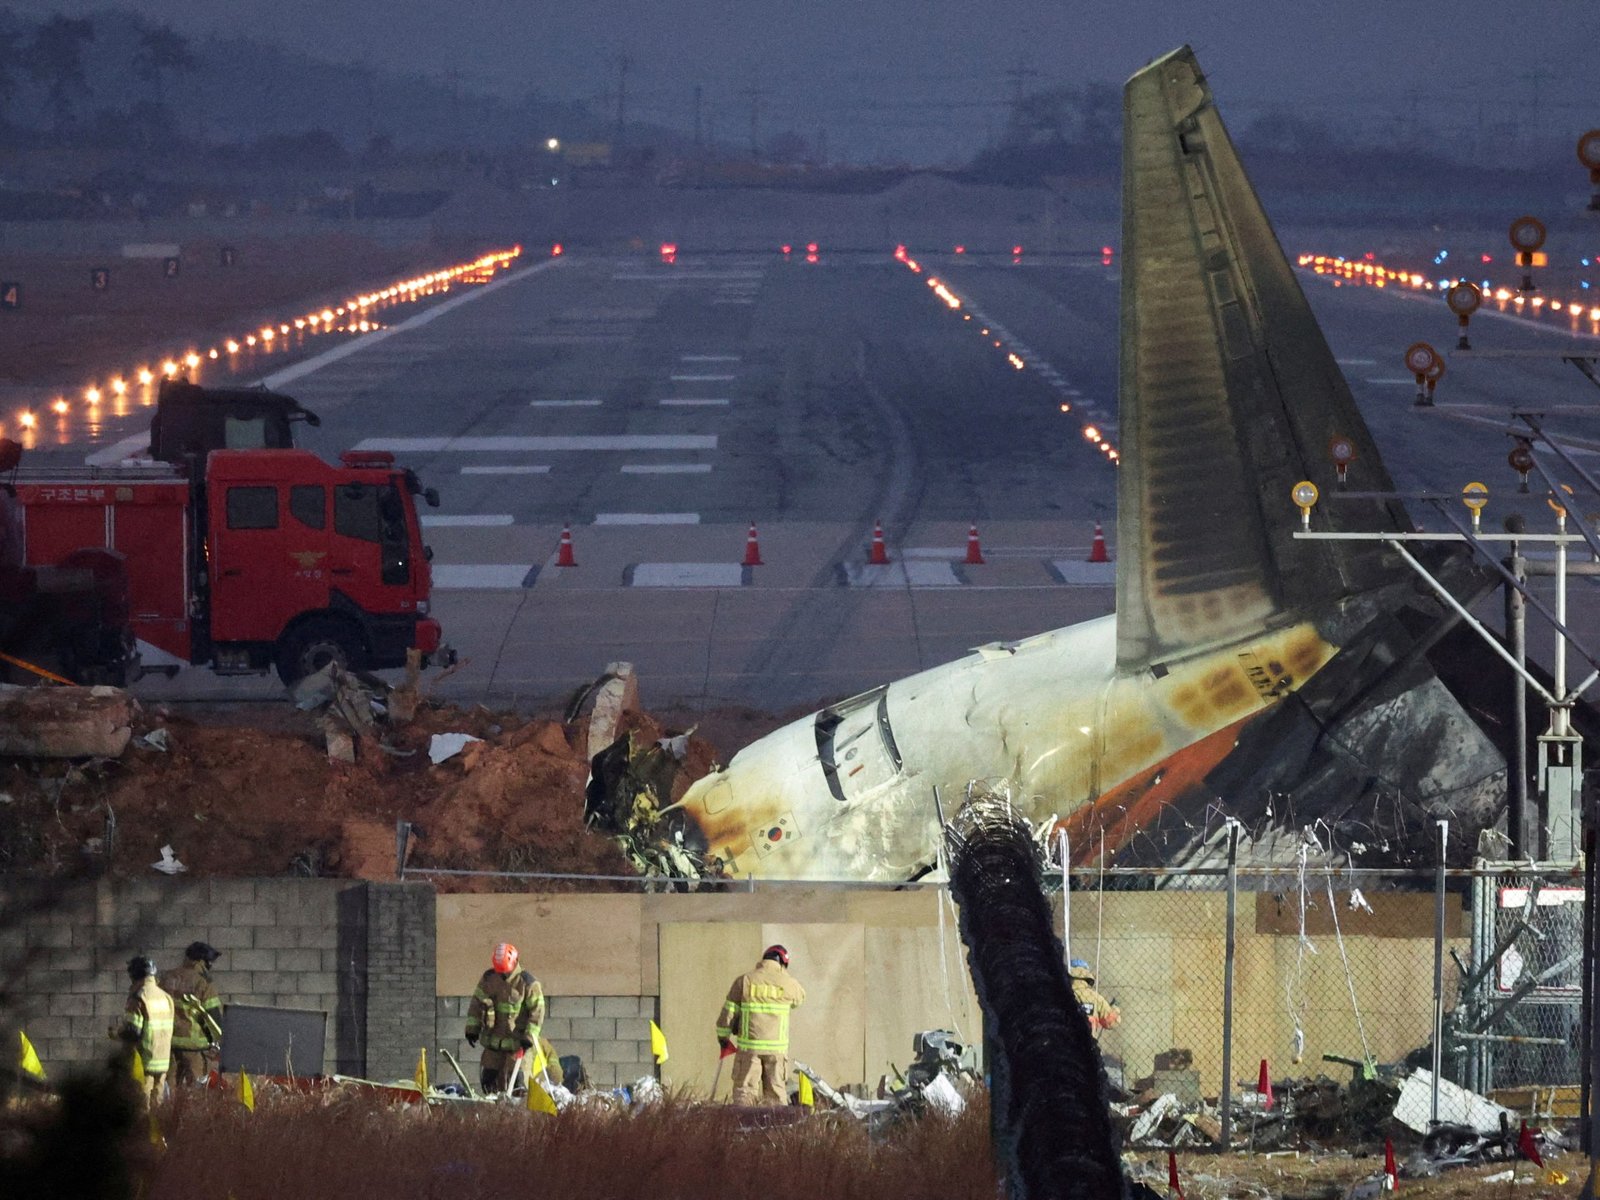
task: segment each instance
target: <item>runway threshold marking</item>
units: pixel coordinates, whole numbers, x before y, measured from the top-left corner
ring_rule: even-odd
[[[511,590],[531,587],[538,571],[538,567],[525,564],[436,564],[431,567],[432,585],[435,590]]]
[[[638,563],[625,568],[623,579],[624,586],[643,587],[717,588],[747,586],[751,581],[750,569],[734,563]]]

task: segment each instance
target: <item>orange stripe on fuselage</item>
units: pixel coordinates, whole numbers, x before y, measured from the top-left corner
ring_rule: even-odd
[[[1204,783],[1206,776],[1231,753],[1237,743],[1240,729],[1263,713],[1257,711],[1181,749],[1159,763],[1127,779],[1057,823],[1056,829],[1067,831],[1074,865],[1089,863],[1103,849],[1109,858],[1160,815],[1161,811]]]

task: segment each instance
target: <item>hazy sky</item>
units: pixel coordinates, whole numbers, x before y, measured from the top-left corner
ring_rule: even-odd
[[[577,0],[563,5],[512,0],[138,0],[123,6],[192,34],[243,32],[337,61],[367,62],[437,74],[456,69],[464,84],[517,97],[534,87],[554,96],[614,104],[618,56],[631,57],[629,115],[689,128],[694,84],[704,86],[706,120],[723,139],[748,137],[751,86],[760,88],[762,136],[783,128],[870,150],[874,142],[936,149],[947,137],[960,153],[1004,116],[1004,102],[1020,78],[1029,87],[1091,80],[1120,81],[1142,63],[1186,41],[1194,45],[1226,111],[1273,100],[1300,103],[1308,116],[1406,111],[1434,124],[1532,117],[1536,95],[1542,124],[1578,132],[1600,121],[1600,4],[1595,0],[1237,0],[744,0]],[[32,17],[58,11],[79,15],[119,6],[104,0],[0,0],[0,5]]]

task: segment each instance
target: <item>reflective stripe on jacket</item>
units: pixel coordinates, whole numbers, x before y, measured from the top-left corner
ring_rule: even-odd
[[[716,1032],[719,1039],[732,1037],[739,1049],[758,1054],[786,1054],[788,1049],[790,1010],[804,1002],[804,990],[785,968],[774,960],[763,960],[757,967],[734,981],[720,1013]]]
[[[537,1042],[545,1014],[545,998],[540,984],[528,971],[520,971],[504,977],[491,969],[484,972],[473,995],[468,1012],[466,1032],[469,1036],[480,1035],[484,1049],[513,1053],[524,1039]]]
[[[124,1016],[124,1026],[136,1035],[136,1047],[147,1075],[163,1073],[169,1069],[174,1023],[174,1005],[172,999],[153,979],[148,977],[130,990]]]
[[[212,983],[204,963],[188,959],[182,966],[169,971],[160,978],[160,985],[172,998],[175,1008],[172,1046],[179,1050],[204,1050],[214,1041],[205,1025],[189,1012],[184,997],[191,996],[220,1026],[223,1004]]]

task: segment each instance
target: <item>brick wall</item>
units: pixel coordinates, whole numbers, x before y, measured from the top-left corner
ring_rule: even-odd
[[[657,1070],[650,1048],[649,1022],[657,1017],[657,999],[653,996],[550,996],[543,1033],[561,1055],[578,1055],[583,1061],[591,1084],[602,1089],[631,1083],[643,1076],[656,1076]],[[462,1035],[470,996],[446,996],[437,998],[437,1044],[455,1054],[475,1087],[478,1082],[478,1051],[468,1047]],[[436,1082],[446,1079],[447,1065],[433,1076]]]
[[[102,881],[52,895],[12,884],[3,893],[8,917],[0,922],[0,975],[7,1005],[0,1024],[25,1030],[50,1074],[100,1061],[111,1047],[106,1028],[121,1017],[128,986],[125,963],[134,953],[149,953],[163,971],[182,962],[183,950],[193,940],[206,940],[223,952],[212,973],[225,1002],[326,1011],[329,1017],[324,1070],[370,1076],[411,1075],[418,1050],[432,1032],[434,992],[433,894],[426,886],[369,884],[346,880],[284,879],[186,881],[164,879]]]

